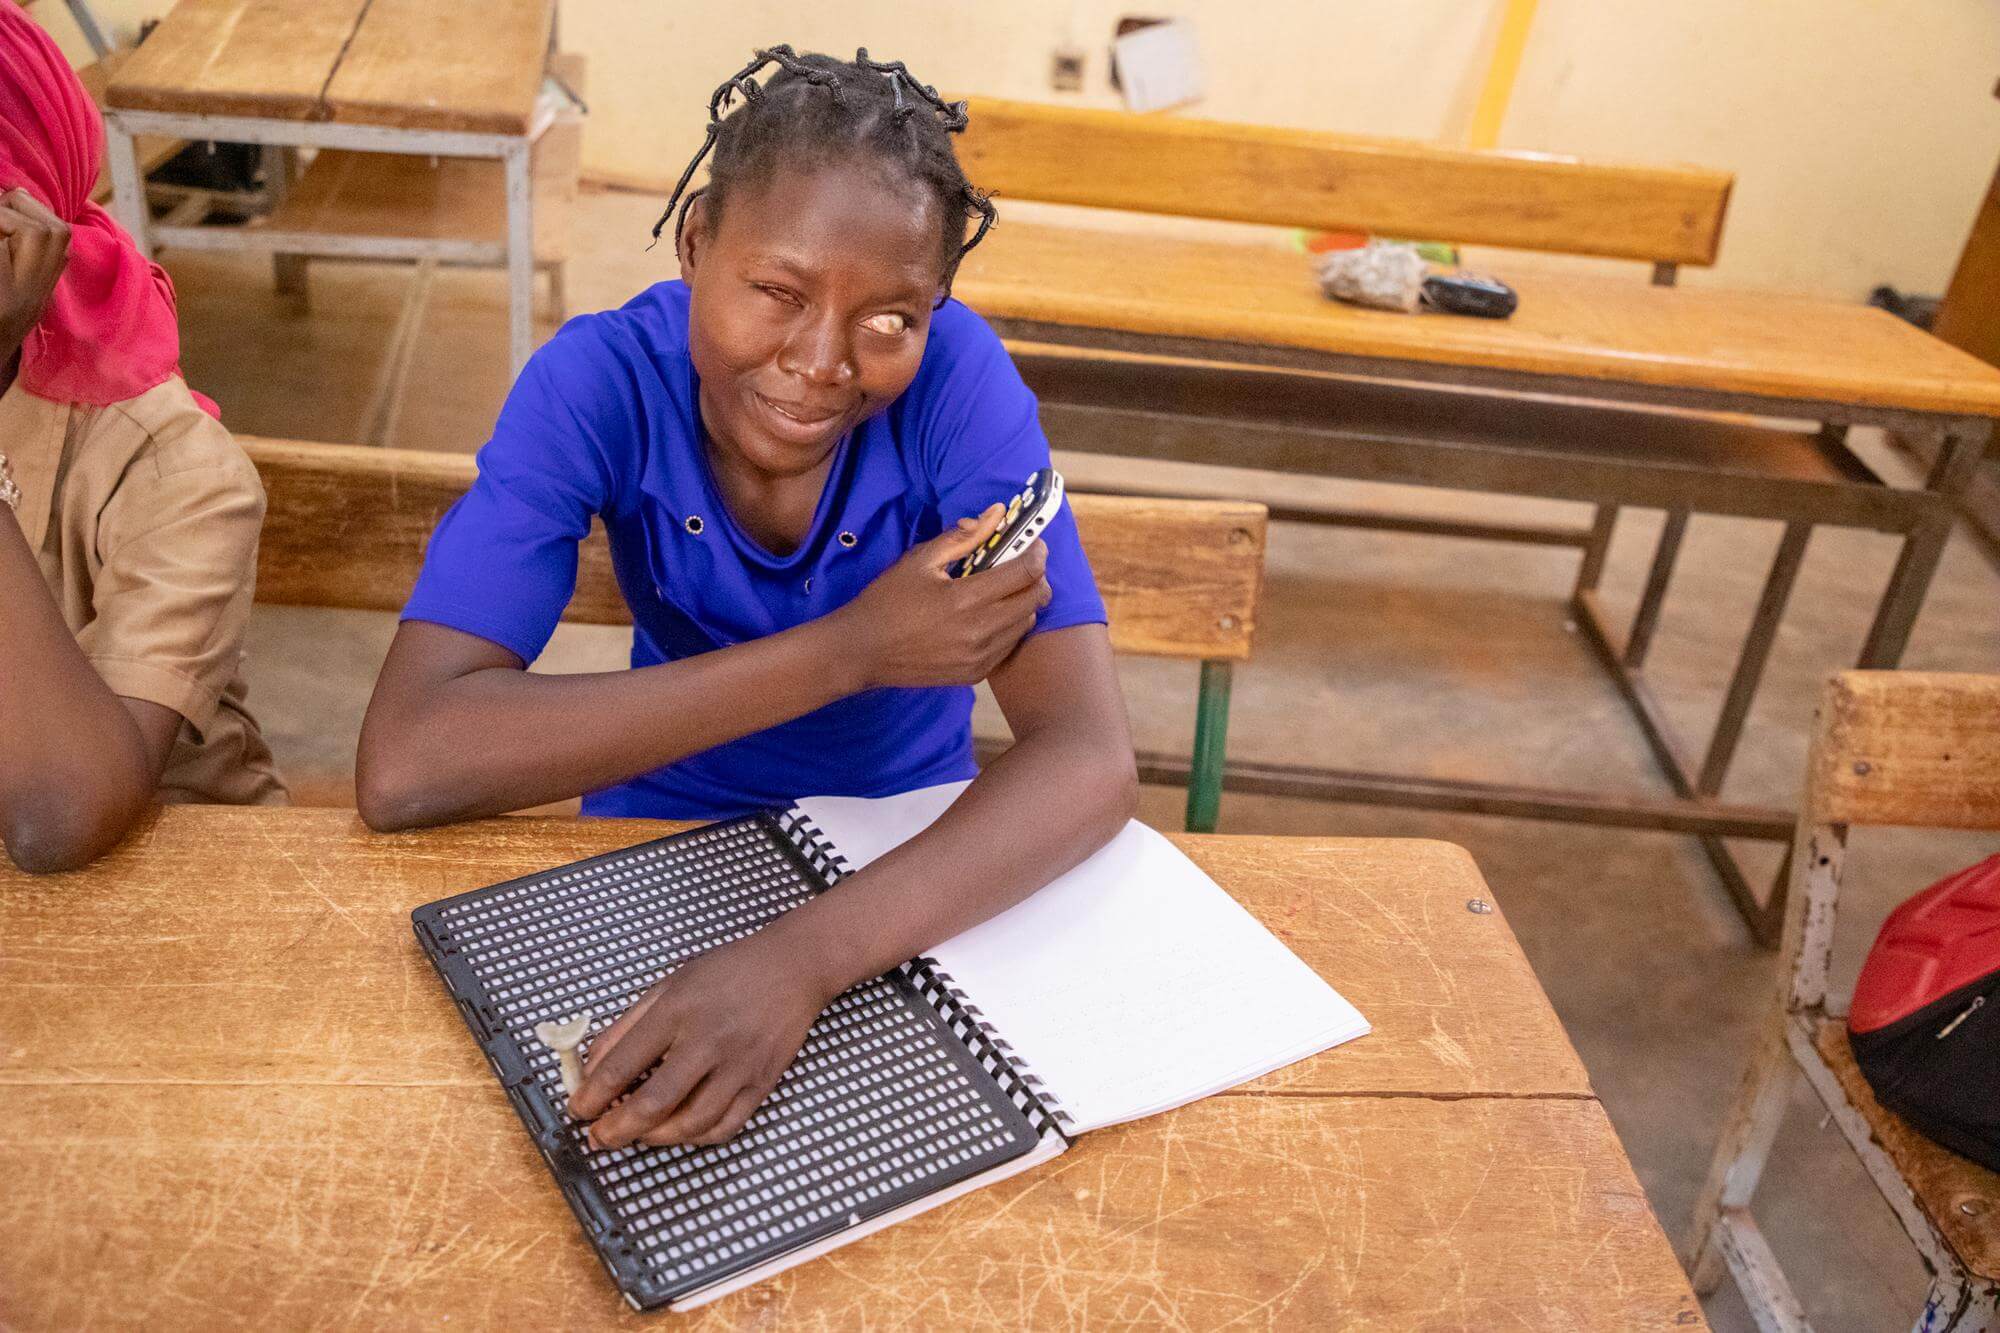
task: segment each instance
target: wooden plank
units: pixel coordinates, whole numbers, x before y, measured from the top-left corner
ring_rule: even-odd
[[[412,938],[408,912],[426,901],[660,836],[677,826],[648,822],[514,817],[390,837],[370,834],[351,811],[170,807],[90,870],[52,880],[0,872],[0,1088],[26,1084],[192,1080],[225,1084],[364,1084],[418,1082],[485,1087],[492,1075]],[[1369,1036],[1250,1085],[1250,1093],[1590,1097],[1589,1081],[1500,913],[1469,913],[1467,900],[1492,898],[1463,850],[1432,841],[1176,836],[1178,845],[1366,1014],[1375,1028]]]
[[[1829,1020],[1820,1023],[1814,1043],[1851,1103],[1863,1117],[1925,1214],[1949,1243],[1969,1271],[1991,1281],[2000,1281],[2000,1175],[1932,1141],[1880,1104],[1856,1064],[1843,1022]]]
[[[1268,515],[1264,505],[1242,501],[1163,499],[1078,494],[1070,498],[1081,540],[1107,607],[1114,650],[1142,655],[1190,659],[1244,660],[1249,658],[1260,600]]]
[[[374,124],[402,128],[520,135],[526,133],[542,83],[554,15],[554,0],[452,0],[371,0],[344,58],[325,87],[324,112],[337,122]]]
[[[1416,1328],[1697,1329],[1703,1319],[1599,1105],[1589,1100],[1229,1098],[1089,1135],[1060,1159],[896,1226],[695,1313],[687,1328],[796,1327],[1321,1326]],[[13,1089],[0,1128],[0,1235],[0,1309],[25,1328],[94,1324],[307,1326],[658,1327],[620,1301],[497,1088],[158,1085]]]
[[[2000,416],[2000,372],[1876,308],[1817,299],[1708,288],[1673,288],[1494,263],[1491,271],[1520,290],[1520,309],[1506,321],[1367,310],[1332,302],[1319,294],[1310,259],[1287,248],[1004,221],[966,260],[954,292],[989,319],[1032,321],[1100,335],[1203,340],[1228,357],[1233,345],[1718,393],[1735,393],[1918,411]]]
[[[105,104],[114,108],[193,114],[232,115],[298,120],[317,118],[323,91],[370,0],[182,0],[113,76],[105,91]]]
[[[969,176],[981,189],[1016,198],[1134,211],[1663,262],[1707,265],[1715,261],[1733,175],[1695,167],[1618,165],[1543,154],[1471,148],[973,97],[958,152]]]
[[[504,165],[496,159],[432,158],[419,155],[321,150],[282,203],[261,226],[273,231],[295,234],[467,240],[499,244],[505,241]],[[557,131],[553,129],[535,146],[535,248],[537,264],[555,263],[567,258],[568,219],[565,215],[575,196],[574,163],[566,180],[541,170],[541,151]],[[577,136],[566,126],[560,138],[571,143]]]
[[[470,456],[245,438],[244,445],[258,466],[270,498],[259,564],[259,599],[268,603],[395,610],[406,600],[437,519],[470,485],[477,471]],[[1266,526],[1264,507],[1241,502],[1136,500],[1079,495],[1072,504],[1109,613],[1113,647],[1119,651],[1193,659],[1246,659],[1255,625]],[[599,528],[583,545],[576,593],[564,617],[582,623],[627,624],[631,616],[613,575],[608,544]]]
[[[2000,830],[2000,676],[1917,672],[1850,671],[1831,678],[1821,698],[1807,778],[1808,821],[1813,822],[1919,826]]]

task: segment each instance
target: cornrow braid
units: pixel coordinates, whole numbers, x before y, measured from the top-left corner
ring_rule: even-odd
[[[872,61],[864,47],[851,62],[817,54],[798,55],[788,44],[757,50],[751,61],[718,86],[711,97],[704,141],[681,175],[652,234],[656,242],[671,219],[677,245],[693,202],[702,197],[710,227],[719,222],[726,198],[736,189],[767,180],[784,164],[827,162],[848,154],[866,153],[896,166],[931,193],[940,214],[941,301],[948,295],[960,261],[985,236],[997,217],[989,197],[970,184],[959,163],[950,138],[968,126],[966,102],[948,103],[909,73],[903,62]],[[707,185],[688,189],[703,160],[710,161]],[[761,85],[756,79],[768,66],[776,69]],[[979,222],[969,241],[965,236],[967,222]]]

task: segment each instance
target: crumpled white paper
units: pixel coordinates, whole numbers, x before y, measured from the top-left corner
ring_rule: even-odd
[[[1368,307],[1414,313],[1418,308],[1428,264],[1412,246],[1393,242],[1371,241],[1362,248],[1328,253],[1319,261],[1318,276],[1323,293],[1330,298]]]

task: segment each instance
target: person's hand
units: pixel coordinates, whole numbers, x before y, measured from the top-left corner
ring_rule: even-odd
[[[582,1083],[569,1102],[572,1116],[593,1122],[588,1137],[593,1148],[617,1148],[639,1141],[654,1146],[721,1143],[734,1136],[770,1093],[799,1050],[812,1023],[838,991],[818,978],[811,959],[775,925],[750,936],[725,944],[685,964],[651,988],[588,1048]]]
[[[15,187],[0,195],[0,284],[0,367],[11,361],[38,320],[67,263],[70,227],[25,189]]]
[[[950,578],[949,569],[988,539],[1003,520],[1004,508],[996,503],[975,519],[965,519],[936,538],[912,549],[833,616],[839,619],[843,649],[859,663],[865,687],[973,685],[990,675],[1026,635],[1052,594],[1044,576],[1047,548],[1039,541],[1007,564],[960,579]]]

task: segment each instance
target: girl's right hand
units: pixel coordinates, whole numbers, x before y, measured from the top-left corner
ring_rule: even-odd
[[[1006,564],[959,579],[950,578],[949,569],[984,543],[1000,526],[1005,509],[997,503],[976,518],[962,519],[954,528],[913,549],[869,584],[854,600],[827,617],[840,628],[841,649],[859,663],[863,688],[968,685],[982,681],[1004,660],[1034,625],[1036,614],[1050,599],[1051,589],[1043,576],[1047,550],[1040,541]]]
[[[11,360],[39,319],[66,265],[71,228],[23,187],[0,192],[0,366]]]

